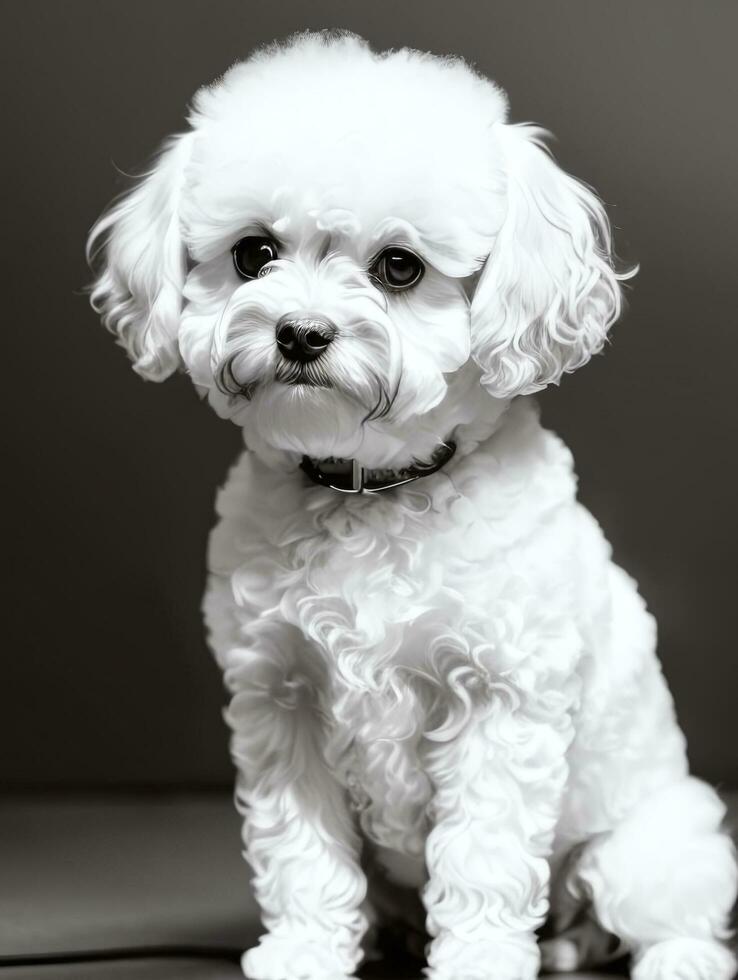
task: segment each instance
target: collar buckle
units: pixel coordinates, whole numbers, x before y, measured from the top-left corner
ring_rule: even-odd
[[[365,492],[365,469],[356,459],[351,459],[337,462],[333,460],[326,461],[321,464],[312,460],[307,456],[303,456],[300,467],[314,483],[324,486],[342,493],[357,494]]]

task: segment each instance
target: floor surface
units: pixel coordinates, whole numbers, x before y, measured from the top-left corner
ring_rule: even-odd
[[[258,911],[250,892],[246,867],[241,857],[240,824],[229,793],[127,796],[47,795],[6,798],[0,805],[0,968],[3,980],[236,980],[242,976],[238,964],[240,951],[254,943],[260,931]],[[420,964],[392,961],[368,967],[361,973],[364,980],[414,980],[420,976]],[[558,975],[561,980],[597,980],[613,973]],[[738,815],[738,793],[731,800],[733,814]]]

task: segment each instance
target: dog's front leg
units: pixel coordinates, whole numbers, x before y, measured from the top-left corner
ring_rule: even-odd
[[[358,862],[358,840],[342,789],[325,765],[322,749],[322,730],[315,711],[315,683],[301,669],[297,656],[300,640],[292,633],[248,649],[232,651],[225,678],[234,694],[226,716],[233,730],[232,751],[238,770],[237,801],[244,818],[245,854],[253,870],[253,887],[267,931],[257,946],[243,955],[244,974],[254,980],[338,980],[352,974],[361,956],[360,943],[367,924],[361,908],[367,886]]]
[[[428,957],[431,980],[531,980],[538,975],[539,959],[535,931],[543,921],[548,909],[549,854],[567,772],[565,756],[572,726],[567,714],[554,721],[494,702],[472,718],[464,732],[453,741],[437,745],[430,754],[429,769],[434,782],[433,827],[427,841],[426,857],[429,879],[423,895],[428,915],[428,930],[433,938]]]

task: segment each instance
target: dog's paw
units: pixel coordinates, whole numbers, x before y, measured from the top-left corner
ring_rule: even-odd
[[[267,934],[260,939],[259,945],[249,950],[243,955],[241,963],[244,975],[250,980],[349,980],[351,967],[347,964],[347,958],[339,956],[330,946],[330,942],[296,940],[291,938]]]
[[[626,949],[617,937],[607,932],[592,919],[586,920],[566,930],[562,934],[540,942],[541,966],[546,972],[567,973],[586,967],[599,966],[625,955]]]
[[[736,975],[736,961],[729,949],[716,941],[683,938],[663,941],[652,946],[636,958],[632,973],[633,980],[732,980]]]
[[[540,958],[534,935],[511,939],[486,939],[474,941],[465,941],[449,933],[440,935],[431,944],[428,954],[428,967],[425,972],[428,980],[534,980],[538,975]]]
[[[562,973],[573,972],[585,963],[579,946],[573,938],[562,936],[540,942],[541,954],[541,967],[546,972]]]

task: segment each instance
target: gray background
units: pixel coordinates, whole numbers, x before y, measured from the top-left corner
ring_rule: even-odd
[[[610,207],[620,255],[643,266],[608,353],[544,397],[545,420],[564,436],[576,454],[583,500],[596,514],[614,545],[616,558],[635,575],[660,623],[661,654],[699,774],[738,785],[736,741],[736,419],[735,238],[738,221],[735,40],[738,35],[738,5],[731,3],[516,0],[512,2],[334,2],[288,3],[74,0],[30,4],[6,1],[3,6],[4,225],[2,237],[3,393],[6,399],[6,633],[0,692],[0,779],[7,785],[217,785],[230,781],[219,676],[204,645],[198,609],[214,490],[239,446],[239,433],[201,406],[184,378],[159,386],[141,382],[95,320],[81,291],[88,278],[82,255],[87,229],[107,201],[127,184],[116,172],[140,169],[163,136],[180,128],[186,103],[197,88],[260,43],[304,27],[348,26],[381,47],[405,45],[463,54],[510,91],[513,119],[540,121],[559,137],[555,149],[561,164],[596,187]]]

